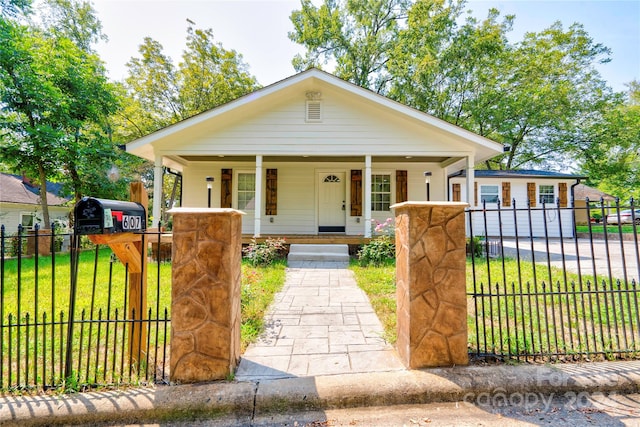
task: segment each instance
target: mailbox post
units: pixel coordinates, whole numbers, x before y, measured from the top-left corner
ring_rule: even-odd
[[[132,321],[129,326],[129,353],[132,358],[131,363],[136,363],[142,355],[147,333],[142,326],[146,316],[147,273],[146,264],[146,237],[140,233],[146,230],[147,218],[145,206],[148,202],[148,197],[142,183],[132,183],[130,189],[130,198],[134,201],[119,201],[86,197],[77,203],[74,211],[75,215],[75,235],[87,235],[94,244],[105,244],[109,246],[123,264],[128,265],[129,279],[129,311],[127,315]]]

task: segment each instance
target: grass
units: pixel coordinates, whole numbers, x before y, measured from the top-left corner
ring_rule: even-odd
[[[382,324],[385,332],[384,338],[391,344],[395,344],[397,340],[396,292],[395,277],[395,260],[390,260],[382,266],[374,267],[369,267],[361,266],[356,260],[351,263],[350,268],[354,273],[359,287],[364,290],[368,297],[375,312]]]
[[[17,384],[49,384],[71,390],[93,384],[134,384],[148,380],[148,374],[163,376],[168,365],[170,330],[166,321],[171,316],[171,263],[148,262],[147,306],[149,310],[144,327],[148,332],[148,341],[142,344],[144,354],[139,358],[127,352],[127,331],[131,328],[124,315],[129,309],[125,267],[112,256],[109,247],[100,249],[81,252],[79,256],[73,343],[73,364],[74,378],[62,379],[70,290],[70,255],[66,254],[4,261],[0,284],[0,323],[6,327],[0,328],[1,359],[0,364],[0,389]],[[241,280],[241,347],[243,351],[264,329],[264,315],[274,296],[284,285],[285,262],[277,262],[267,267],[255,267],[243,261]],[[140,361],[133,365],[128,363],[132,356]],[[91,322],[99,318],[102,322]]]
[[[264,267],[255,267],[243,261],[242,272],[241,315],[242,319],[241,328],[241,351],[244,352],[248,345],[256,340],[257,338],[264,329],[264,318],[267,310],[274,298],[275,293],[281,290],[284,284],[286,263],[283,259],[275,262],[268,266]]]
[[[609,234],[616,234],[620,232],[624,234],[630,234],[634,233],[634,225],[629,224],[627,225],[621,225],[620,227],[617,225],[612,225],[606,226],[607,232]],[[590,228],[589,225],[576,225],[576,233],[589,233],[589,227],[592,233],[604,233],[605,226],[602,224],[592,224]],[[640,231],[640,227],[635,227],[639,231]]]

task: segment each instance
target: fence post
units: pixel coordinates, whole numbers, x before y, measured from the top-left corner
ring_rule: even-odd
[[[401,360],[409,369],[468,364],[467,332],[466,261],[465,212],[466,203],[454,202],[407,202],[394,205],[396,220],[396,274],[397,296],[397,347]]]
[[[170,381],[197,382],[224,379],[234,372],[240,356],[240,321],[241,263],[241,223],[242,213],[232,209],[176,208],[169,211],[173,216],[171,330]]]
[[[141,240],[132,243],[140,254],[141,272],[129,272],[129,308],[131,322],[129,330],[129,347],[131,358],[131,363],[138,363],[140,358],[145,354],[144,346],[147,340],[146,335],[146,329],[142,322],[146,320],[147,312],[147,245],[146,234],[141,234]],[[147,216],[148,196],[142,182],[132,182],[130,185],[130,201],[140,203],[145,209],[145,216],[142,221],[148,222]]]

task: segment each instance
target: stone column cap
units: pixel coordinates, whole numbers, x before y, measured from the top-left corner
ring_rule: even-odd
[[[405,202],[397,203],[390,206],[391,209],[399,209],[411,207],[460,207],[465,208],[469,206],[469,204],[465,202],[436,201],[407,201]]]
[[[167,211],[167,213],[174,214],[178,214],[185,213],[189,214],[198,213],[227,214],[236,214],[245,215],[245,212],[230,208],[212,208],[190,207],[176,207],[178,208],[173,208]]]

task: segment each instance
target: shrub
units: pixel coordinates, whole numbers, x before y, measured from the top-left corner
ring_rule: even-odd
[[[467,255],[475,257],[482,257],[484,250],[486,244],[483,238],[478,236],[475,236],[471,238],[467,238],[466,245],[466,251]]]
[[[249,261],[254,266],[266,266],[271,264],[276,260],[284,258],[285,252],[285,239],[281,238],[268,238],[262,243],[258,243],[254,238],[252,241],[247,247],[243,248],[243,257]]]
[[[387,235],[383,235],[371,240],[370,242],[362,246],[362,247],[358,253],[358,257],[359,261],[362,266],[371,265],[379,266],[395,258],[396,251],[395,250],[395,240],[391,237]]]

